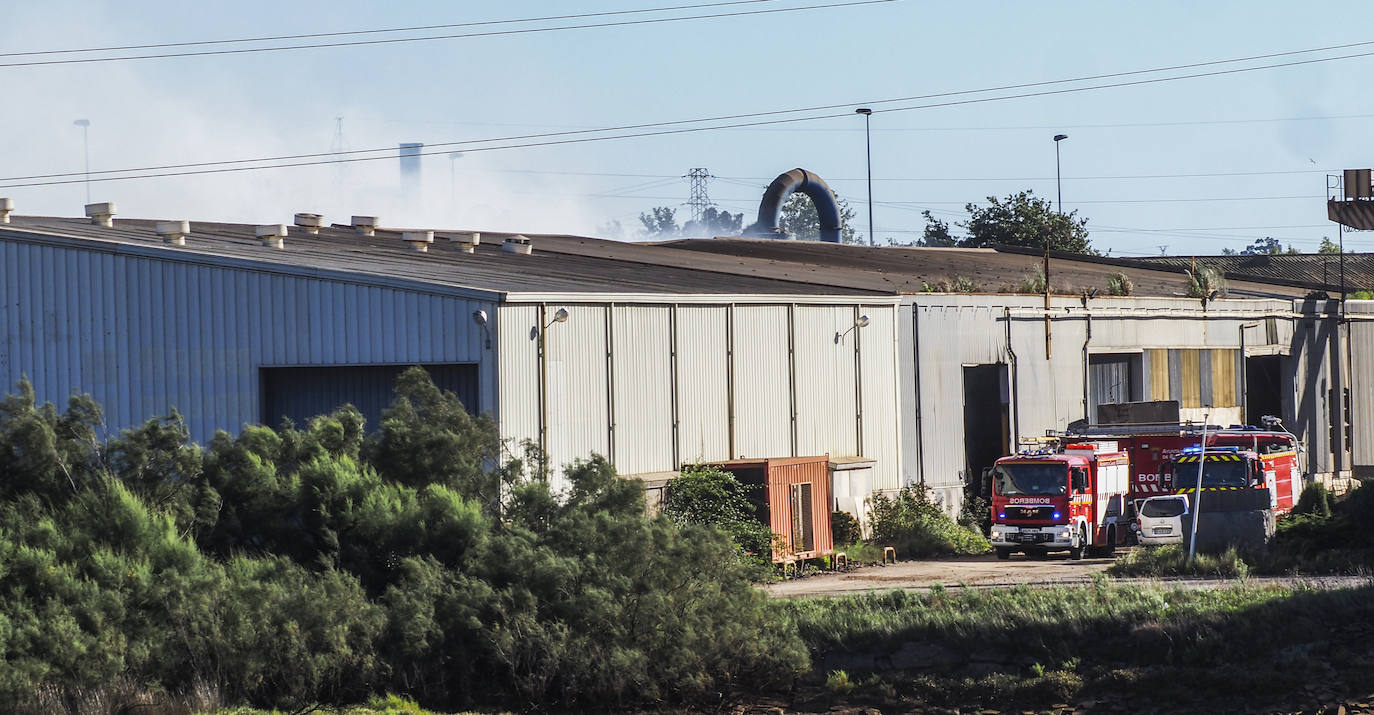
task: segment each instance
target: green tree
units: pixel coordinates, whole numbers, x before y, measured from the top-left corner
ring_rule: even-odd
[[[800,192],[795,192],[789,196],[782,206],[779,224],[782,229],[797,240],[814,241],[819,240],[820,234],[819,216],[810,197]],[[855,213],[846,200],[831,192],[838,204],[841,224],[840,237],[842,243],[851,244],[861,243],[852,224]]]
[[[641,213],[638,218],[642,225],[641,235],[648,238],[661,239],[675,238],[681,235],[682,229],[678,224],[676,218],[676,210],[668,207],[653,207],[649,213]]]
[[[762,563],[771,563],[773,535],[772,529],[758,518],[749,495],[761,489],[761,485],[745,486],[732,473],[712,466],[694,465],[683,468],[679,476],[669,482],[662,506],[662,514],[679,525],[699,525],[717,528],[730,537],[743,553]]]
[[[1075,253],[1097,254],[1090,244],[1086,218],[1077,217],[1077,210],[1064,214],[1056,211],[1050,201],[1034,196],[1030,189],[999,199],[993,196],[987,197],[989,205],[985,207],[973,203],[965,204],[969,219],[955,224],[968,234],[959,239],[952,235],[947,223],[934,218],[928,211],[924,213],[927,223],[921,244],[934,246],[955,244],[961,247],[988,247],[1003,245],[1042,249],[1048,236],[1051,250]]]
[[[1330,241],[1328,237],[1323,237],[1317,251],[1318,254],[1329,254],[1340,255],[1340,246],[1335,242]]]
[[[701,221],[688,221],[681,230],[683,236],[736,236],[740,235],[744,213],[732,214],[727,211],[719,211],[713,207],[708,207],[703,211]]]

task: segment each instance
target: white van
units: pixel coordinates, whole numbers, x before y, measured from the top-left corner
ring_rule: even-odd
[[[1135,528],[1139,544],[1148,545],[1182,544],[1184,536],[1183,520],[1189,513],[1189,502],[1187,494],[1151,496],[1138,504]]]

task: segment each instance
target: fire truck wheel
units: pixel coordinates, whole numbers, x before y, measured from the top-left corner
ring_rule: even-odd
[[[1011,549],[1005,548],[996,548],[996,554],[997,558],[1001,560],[1006,560],[1010,558],[1011,554]]]
[[[1070,548],[1070,558],[1074,560],[1082,560],[1085,556],[1087,548],[1087,535],[1086,528],[1080,527],[1079,534],[1076,544]]]

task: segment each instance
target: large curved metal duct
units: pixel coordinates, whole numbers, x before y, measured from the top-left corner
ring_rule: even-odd
[[[840,214],[839,207],[828,185],[817,174],[797,168],[779,175],[767,188],[760,204],[757,222],[745,229],[742,235],[772,238],[783,238],[787,237],[779,226],[783,203],[791,194],[800,191],[810,197],[818,213],[820,230],[820,241],[840,243]]]

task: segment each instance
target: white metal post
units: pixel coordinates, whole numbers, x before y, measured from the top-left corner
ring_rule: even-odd
[[[1200,509],[1200,498],[1202,486],[1203,468],[1205,464],[1207,431],[1209,415],[1205,414],[1204,419],[1201,446],[1194,498],[1192,502],[1193,517],[1192,526],[1192,535],[1189,541],[1189,562],[1193,560],[1195,554],[1196,540],[1198,528],[1198,516]]]

